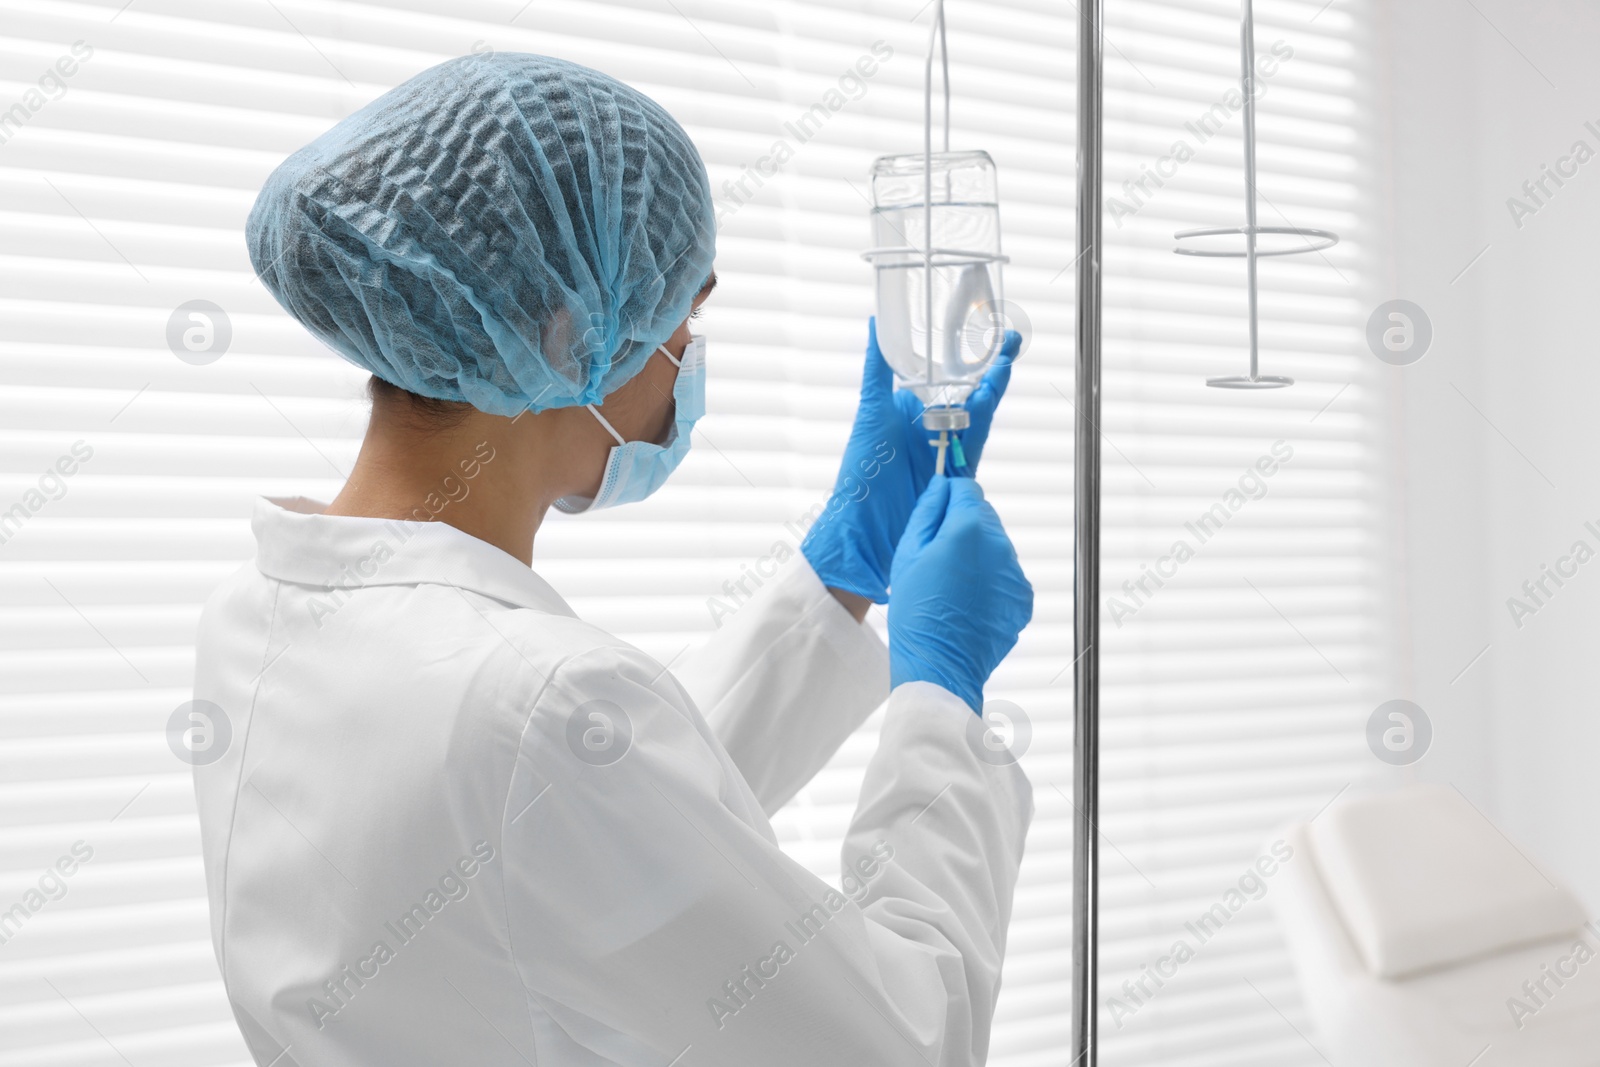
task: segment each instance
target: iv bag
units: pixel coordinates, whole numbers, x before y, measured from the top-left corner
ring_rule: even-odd
[[[926,195],[929,179],[923,154],[884,156],[875,161],[871,170],[873,247],[866,255],[876,268],[877,340],[884,356],[904,386],[913,390],[935,417],[935,411],[962,405],[1000,349],[1004,337],[1002,265],[995,165],[986,151],[934,153],[931,164],[931,199]]]

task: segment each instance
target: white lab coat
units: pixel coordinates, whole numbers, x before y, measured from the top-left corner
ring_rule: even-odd
[[[319,505],[297,500],[257,505],[258,556],[211,597],[200,623],[196,697],[221,707],[232,733],[223,757],[195,769],[214,944],[233,1009],[258,1064],[279,1067],[802,1065],[971,1065],[985,1060],[1015,882],[1033,802],[1021,769],[980,759],[970,740],[971,710],[941,687],[917,682],[895,689],[842,854],[846,894],[833,890],[779,850],[769,820],[884,698],[887,652],[870,628],[856,624],[800,560],[725,623],[695,662],[667,668],[579,618],[543,580],[511,556],[448,525],[318,515]]]

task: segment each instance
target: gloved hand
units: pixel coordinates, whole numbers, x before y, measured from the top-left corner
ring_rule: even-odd
[[[1032,617],[1033,592],[998,516],[973,479],[936,476],[917,503],[893,560],[888,618],[891,688],[910,681],[930,681],[961,697],[977,714],[982,714],[984,684]]]
[[[894,552],[917,501],[933,476],[936,452],[928,443],[933,436],[920,424],[924,405],[910,390],[895,390],[893,373],[878,348],[874,318],[870,323],[860,403],[833,494],[801,544],[801,551],[826,586],[863,596],[881,605],[888,600],[888,580]],[[971,426],[953,435],[961,444],[947,455],[947,469],[971,477],[981,456],[996,408],[1007,387],[1022,338],[1016,331],[1007,331],[999,354],[965,405],[970,414]],[[958,455],[966,464],[951,466]]]

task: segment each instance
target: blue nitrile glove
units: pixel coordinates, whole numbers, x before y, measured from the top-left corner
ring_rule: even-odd
[[[963,699],[977,714],[982,714],[984,684],[1032,617],[1033,592],[1000,519],[974,479],[935,476],[915,508],[893,560],[888,618],[891,688],[913,680],[935,683]]]
[[[893,373],[878,348],[874,319],[870,323],[860,403],[833,493],[802,543],[801,551],[825,585],[862,596],[882,605],[888,600],[888,580],[894,552],[919,497],[933,476],[936,452],[927,442],[934,437],[920,424],[924,405],[910,390],[895,390]],[[952,435],[957,441],[946,458],[949,470],[971,477],[981,456],[996,408],[1005,391],[1023,338],[1015,331],[1007,331],[999,355],[964,405],[970,413],[970,427]]]

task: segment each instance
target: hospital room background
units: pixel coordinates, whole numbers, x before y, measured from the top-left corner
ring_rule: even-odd
[[[1360,1063],[1580,1064],[1567,1039],[1600,1015],[1596,914],[1599,904],[1600,469],[1595,461],[1597,229],[1600,218],[1600,8],[1541,0],[1262,0],[1255,5],[1261,222],[1337,232],[1335,247],[1261,262],[1262,370],[1296,379],[1272,392],[1207,389],[1206,377],[1239,372],[1247,348],[1244,269],[1238,260],[1174,256],[1174,231],[1243,221],[1237,0],[1105,0],[1105,133],[1100,1060],[1118,1067],[1343,1063],[1370,1034],[1387,1035]],[[928,6],[916,0],[0,0],[0,1067],[230,1067],[248,1062],[212,957],[190,768],[168,747],[167,722],[189,695],[199,605],[251,553],[250,502],[260,495],[330,498],[350,468],[365,422],[364,376],[313,342],[253,277],[241,230],[260,183],[288,152],[389,87],[454,54],[532,50],[591,65],[640,87],[681,119],[705,156],[718,206],[720,288],[702,323],[712,342],[708,416],[681,473],[645,505],[546,523],[535,564],[578,612],[669,664],[731,616],[795,549],[831,485],[854,407],[872,291],[869,167],[877,155],[920,150]],[[987,150],[999,175],[1007,320],[1028,338],[981,471],[1038,594],[1034,620],[986,693],[1036,793],[989,1062],[1006,1067],[1067,1064],[1071,951],[1075,4],[1073,0],[948,0],[953,148]],[[774,821],[785,850],[835,882],[839,846],[878,724],[876,716]],[[1487,855],[1538,875],[1531,896],[1462,916],[1467,934],[1386,957]],[[1409,901],[1362,881],[1361,812],[1398,833]],[[1456,827],[1468,854],[1406,864],[1405,834]],[[1320,882],[1287,861],[1314,849],[1325,858]],[[63,856],[74,872],[34,892]]]

